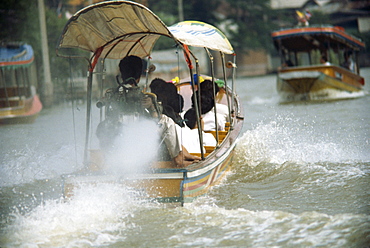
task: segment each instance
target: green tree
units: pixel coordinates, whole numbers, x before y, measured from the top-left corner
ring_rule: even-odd
[[[38,10],[38,0],[4,0],[0,2],[0,40],[5,41],[20,41],[30,44],[34,50],[35,61],[37,68],[38,80],[42,83],[42,73],[43,71],[40,26]],[[64,27],[68,20],[61,15],[59,16],[57,12],[59,1],[53,0],[45,0],[45,15],[47,27],[47,31],[49,54],[50,67],[53,84],[57,89],[65,85],[69,77],[70,66],[68,60],[56,56],[56,52],[55,49],[60,35]],[[74,69],[79,68],[87,68],[86,62],[82,61],[81,62],[74,64]],[[56,84],[61,84],[60,87]]]
[[[331,24],[330,16],[328,14],[320,12],[321,11],[312,11],[312,16],[310,20],[309,21],[310,25],[318,25],[327,24]]]
[[[245,51],[249,49],[266,49],[270,50],[272,47],[270,35],[271,31],[277,26],[272,21],[274,12],[270,9],[270,0],[262,0],[258,1],[250,0],[224,0],[229,4],[228,10],[225,15],[224,21],[228,20],[227,25],[225,28],[234,47],[241,51]]]
[[[190,20],[201,21],[206,22],[210,24],[217,25],[218,20],[215,13],[221,1],[222,0],[191,0],[186,1],[184,0],[183,3],[184,20]],[[176,0],[169,1],[165,0],[148,0],[148,6],[165,24],[169,26],[179,22],[178,1]],[[161,50],[162,49],[167,49],[175,43],[169,39],[164,38],[160,38],[156,44],[155,49]]]

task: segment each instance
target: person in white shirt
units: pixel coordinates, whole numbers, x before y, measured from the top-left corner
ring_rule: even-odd
[[[324,65],[331,65],[331,64],[328,60],[326,55],[322,55],[320,59],[320,63]]]
[[[220,131],[224,131],[225,129],[225,125],[228,119],[228,108],[226,105],[217,103],[216,104],[217,117],[218,129]],[[214,131],[216,130],[215,113],[215,108],[213,107],[210,111],[202,115],[202,116],[204,123],[204,130],[207,131]]]
[[[347,51],[344,53],[344,57],[345,61],[340,65],[343,67],[344,67],[349,70],[353,72],[357,71],[356,70],[356,66],[352,58],[352,53],[351,51]]]
[[[217,128],[220,132],[225,130],[225,125],[229,120],[229,111],[227,106],[223,104],[216,103],[216,108],[217,114],[215,117],[215,109],[214,98],[213,94],[212,81],[208,80],[204,80],[200,85],[201,93],[201,108],[200,106],[202,116],[204,123],[204,131],[216,131],[216,116],[217,118]],[[215,82],[214,84],[216,96],[219,91],[218,85]],[[194,104],[192,106],[194,109]],[[193,102],[193,96],[192,99]]]
[[[201,148],[199,138],[199,134],[195,109],[191,108],[185,113],[184,118],[185,123],[187,127],[181,128],[180,133],[181,131],[180,137],[182,144],[186,149],[189,153],[201,153]],[[203,141],[202,148],[204,153],[205,151],[204,146],[216,146],[217,142],[213,135],[209,133],[204,133],[206,132],[202,131]],[[205,125],[201,117],[200,121],[202,126]]]

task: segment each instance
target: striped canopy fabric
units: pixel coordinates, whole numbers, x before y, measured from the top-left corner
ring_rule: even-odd
[[[28,67],[33,62],[34,58],[34,53],[32,48],[30,45],[21,43],[8,43],[4,44],[0,44],[0,67],[3,68],[11,69],[19,67]]]
[[[284,29],[272,32],[272,37],[276,47],[280,44],[287,49],[291,51],[309,51],[315,49],[326,50],[329,46],[335,48],[346,49],[346,48],[358,51],[364,48],[365,44],[359,39],[345,32],[343,28],[339,27],[329,26],[311,26],[309,27],[300,27],[288,29]]]
[[[176,24],[169,27],[169,29],[175,38],[179,40],[180,42],[189,46],[201,47],[205,47],[213,50],[222,52],[226,54],[233,54],[234,52],[233,48],[228,40],[224,34],[219,30],[215,27],[206,23],[197,21],[185,21]]]

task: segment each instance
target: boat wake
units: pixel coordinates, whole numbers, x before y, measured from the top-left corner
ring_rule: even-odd
[[[152,131],[157,129],[156,124],[152,121],[147,121],[143,120],[123,126],[119,136],[114,139],[112,150],[106,153],[106,162],[109,166],[109,168],[104,168],[106,172],[121,175],[128,173],[139,173],[143,171],[151,161],[155,160],[159,149],[158,133]]]
[[[369,155],[366,151],[366,144],[360,146],[351,140],[358,136],[349,136],[345,139],[331,139],[314,132],[311,125],[299,121],[281,117],[267,123],[260,123],[239,138],[232,170],[222,183],[222,187],[214,187],[206,196],[198,198],[195,202],[178,208],[167,208],[162,204],[144,201],[140,196],[141,192],[118,184],[96,183],[77,188],[72,198],[66,201],[58,195],[48,196],[46,191],[58,190],[61,186],[59,181],[47,184],[36,180],[76,170],[74,158],[67,157],[74,147],[62,147],[54,156],[42,155],[29,147],[22,151],[23,155],[2,169],[2,184],[1,193],[4,198],[8,197],[15,200],[9,203],[10,213],[2,213],[0,243],[0,247],[99,247],[106,246],[129,247],[169,247],[173,246],[220,247],[224,246],[245,247],[268,247],[272,246],[291,247],[301,246],[342,247],[365,247],[369,242],[370,219],[368,213],[368,193],[363,189],[368,185],[369,165]],[[34,168],[30,171],[24,169],[27,161]],[[340,199],[340,204],[333,204],[333,199]],[[14,178],[14,182],[4,179],[9,176]],[[22,202],[21,197],[33,203]]]
[[[62,200],[48,200],[33,209],[25,214],[15,211],[8,217],[8,224],[3,230],[3,235],[0,239],[0,246],[5,247],[35,247],[39,246],[52,247],[96,247],[114,245],[121,247],[130,247],[134,246],[149,247],[171,246],[175,244],[182,246],[206,246],[218,247],[227,244],[231,246],[267,246],[271,245],[292,246],[313,246],[320,245],[326,247],[341,245],[349,245],[351,240],[355,240],[359,248],[366,243],[366,233],[369,228],[369,217],[364,215],[346,214],[331,215],[315,212],[306,212],[299,214],[295,214],[283,211],[254,211],[243,208],[227,209],[215,205],[211,198],[207,196],[199,198],[193,203],[181,208],[166,208],[156,203],[141,202],[134,196],[138,193],[129,189],[109,184],[97,184],[99,185],[85,187],[78,190],[73,198],[66,202]]]
[[[359,147],[357,142],[353,142],[349,139],[344,139],[339,143],[335,140],[331,140],[327,137],[316,134],[310,125],[306,123],[301,123],[297,120],[287,117],[276,121],[272,121],[267,124],[258,124],[255,129],[246,131],[239,139],[237,147],[237,155],[238,163],[243,164],[247,164],[250,166],[256,166],[262,162],[282,164],[286,162],[305,163],[330,162],[349,162],[358,161],[369,162],[370,158],[366,150],[366,145]]]
[[[254,96],[253,98],[246,102],[250,105],[260,105],[271,104],[275,104],[279,102],[279,97],[277,96],[265,96],[267,97]]]
[[[73,198],[67,201],[63,200],[62,198],[54,200],[47,200],[27,213],[22,213],[17,208],[9,216],[7,221],[9,224],[5,229],[5,234],[0,241],[1,246],[7,244],[3,247],[31,247],[39,245],[45,245],[49,247],[94,247],[119,241],[125,239],[125,235],[120,233],[132,229],[136,230],[139,228],[131,219],[135,217],[135,211],[140,211],[141,202],[136,197],[138,194],[129,188],[113,184],[99,183],[95,185],[88,185],[77,190]]]
[[[314,102],[327,101],[344,100],[349,99],[353,99],[363,97],[369,94],[366,90],[362,90],[355,92],[348,92],[340,90],[332,89],[325,89],[318,92],[307,94],[309,95],[303,94],[298,94],[280,93],[280,103],[288,103],[292,102],[296,103],[298,101],[310,101]]]
[[[31,146],[26,145],[24,149],[10,151],[4,154],[3,158],[1,159],[0,174],[0,187],[31,183],[36,180],[49,179],[56,177],[58,177],[63,174],[71,173],[81,168],[81,163],[75,161],[79,158],[70,155],[75,153],[76,146],[72,145],[64,145],[55,151],[41,151],[37,145]]]
[[[316,212],[306,212],[299,214],[294,214],[282,211],[252,211],[242,208],[229,210],[210,205],[205,205],[197,206],[191,205],[189,210],[190,214],[177,221],[171,225],[180,229],[173,237],[177,242],[191,246],[221,247],[227,244],[234,247],[295,247],[299,246],[306,247],[314,247],[318,246],[327,247],[344,247],[353,245],[357,247],[366,247],[366,243],[370,239],[365,237],[369,229],[368,216],[344,214],[332,216]],[[207,238],[197,235],[202,230],[207,230],[209,234]],[[192,226],[198,226],[189,230],[187,226],[182,224],[189,221],[192,222]],[[194,239],[188,240],[189,235],[193,235]],[[357,239],[353,244],[352,239]]]

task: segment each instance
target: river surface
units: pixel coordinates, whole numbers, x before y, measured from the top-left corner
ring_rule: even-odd
[[[207,195],[184,207],[170,208],[160,204],[142,202],[134,198],[129,189],[111,185],[99,185],[83,188],[68,202],[63,202],[61,175],[81,169],[81,154],[84,132],[83,128],[85,113],[83,103],[65,103],[43,111],[33,124],[0,126],[0,247],[275,247],[370,247],[370,95],[354,99],[315,103],[300,103],[280,104],[275,88],[275,75],[237,79],[237,90],[244,107],[245,123],[236,148],[236,154],[232,169],[222,183],[211,190]],[[370,67],[361,71],[367,85],[365,89],[370,90]]]

